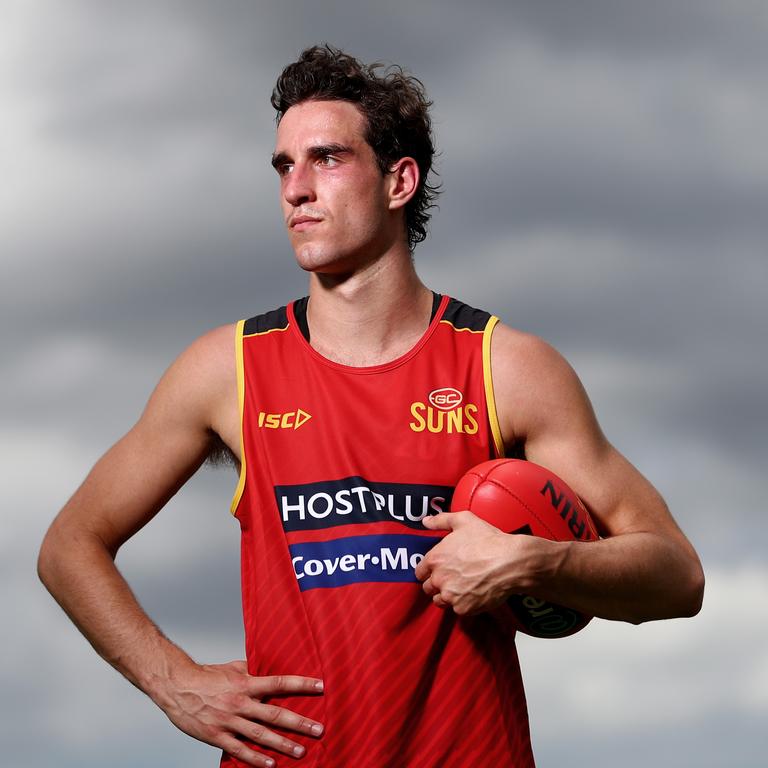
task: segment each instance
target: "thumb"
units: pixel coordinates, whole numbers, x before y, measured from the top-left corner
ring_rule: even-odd
[[[440,513],[436,515],[423,518],[422,522],[425,527],[432,530],[443,530],[450,531],[454,529],[455,516],[451,513]]]

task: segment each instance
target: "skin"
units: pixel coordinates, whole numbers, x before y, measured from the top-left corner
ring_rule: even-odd
[[[290,737],[291,732],[321,736],[323,726],[284,707],[261,704],[264,697],[280,693],[322,693],[322,681],[300,675],[302,670],[276,670],[276,677],[249,676],[244,661],[201,666],[164,636],[143,610],[113,562],[120,547],[152,518],[197,469],[220,440],[239,461],[240,448],[233,326],[224,326],[197,339],[165,372],[136,425],[102,457],[54,520],[41,547],[38,568],[42,581],[102,657],[153,699],[175,725],[193,737],[227,751],[249,766],[273,765],[263,754],[242,744],[240,736],[296,758],[304,752]],[[577,377],[559,354],[538,339],[498,325],[492,340],[492,370],[504,442],[524,446],[528,457],[562,475],[586,503],[607,539],[587,544],[566,544],[501,533],[466,511],[427,519],[426,527],[450,531],[416,568],[425,591],[438,606],[462,614],[486,610],[521,590],[595,615],[634,622],[696,613],[701,603],[703,576],[695,552],[675,524],[659,494],[604,438]],[[310,101],[290,108],[279,125],[273,163],[279,175],[282,212],[299,265],[310,273],[308,318],[313,346],[323,355],[350,366],[377,365],[399,357],[416,343],[428,326],[432,296],[416,275],[406,239],[404,207],[416,190],[420,174],[413,158],[402,158],[382,175],[364,138],[364,121],[357,108],[346,102]]]
[[[426,528],[451,531],[419,564],[415,572],[434,603],[463,615],[492,609],[517,592],[570,606],[588,615],[635,623],[697,614],[702,604],[704,577],[697,554],[673,519],[659,492],[605,439],[587,396],[574,371],[556,351],[539,339],[500,325],[494,333],[492,346],[493,376],[501,428],[506,447],[524,444],[526,457],[563,477],[584,502],[604,539],[594,542],[554,542],[535,537],[504,534],[468,512],[437,515],[424,521]]]

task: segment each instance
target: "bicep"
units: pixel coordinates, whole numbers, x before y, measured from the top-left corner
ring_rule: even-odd
[[[129,538],[149,522],[197,469],[207,454],[205,435],[191,431],[187,435],[170,430],[162,434],[148,428],[140,422],[98,461],[80,487],[62,510],[56,522],[60,526],[83,530],[98,537],[113,554]]]
[[[160,380],[137,424],[97,462],[83,483],[59,514],[53,525],[61,530],[97,536],[113,554],[129,538],[148,522],[195,472],[206,458],[216,437],[213,427],[222,396],[231,383],[227,357],[217,360],[215,340],[203,338],[182,354]]]
[[[655,532],[685,540],[672,518],[662,497],[645,477],[611,445],[601,429],[587,394],[574,370],[554,349],[538,339],[503,328],[494,350],[494,378],[500,422],[506,439],[523,446],[527,459],[552,470],[566,481],[585,503],[603,536],[640,532]]]

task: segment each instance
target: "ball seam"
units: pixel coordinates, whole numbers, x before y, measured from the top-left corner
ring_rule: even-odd
[[[542,526],[552,537],[552,540],[557,541],[559,540],[555,534],[551,531],[549,527],[533,509],[524,501],[507,487],[497,481],[487,478],[486,477],[486,482],[490,483],[502,490],[509,495],[525,508]]]

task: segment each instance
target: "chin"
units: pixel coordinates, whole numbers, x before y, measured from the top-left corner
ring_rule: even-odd
[[[295,249],[295,254],[298,265],[305,271],[312,273],[334,275],[342,274],[349,270],[350,263],[350,259],[336,252],[329,253],[323,249],[306,245]]]

